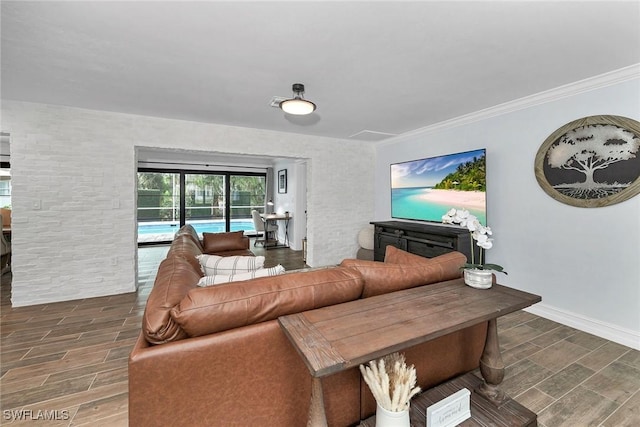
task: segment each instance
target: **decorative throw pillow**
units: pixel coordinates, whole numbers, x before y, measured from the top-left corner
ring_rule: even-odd
[[[231,256],[225,257],[214,255],[207,255],[203,254],[197,256],[199,262],[202,267],[205,276],[226,275],[233,275],[239,273],[250,272],[264,267],[265,256]]]
[[[249,249],[248,239],[244,235],[244,231],[237,231],[235,232],[209,233],[203,233],[203,241],[202,239],[203,252],[207,254],[212,254],[227,251]]]
[[[355,269],[361,274],[365,282],[362,296],[363,298],[396,291],[458,278],[461,277],[461,268],[467,260],[464,254],[457,252],[452,252],[430,259],[424,258],[420,259],[412,258],[415,254],[410,257],[398,253],[398,262],[403,256],[405,262],[401,263],[383,262],[352,259],[344,259],[339,266]]]
[[[225,283],[248,280],[258,277],[263,277],[274,276],[285,273],[285,268],[279,264],[277,266],[269,268],[262,268],[250,272],[233,274],[234,275],[223,275],[205,276],[200,279],[197,286],[210,286]]]
[[[395,247],[389,244],[386,248],[385,253],[384,262],[388,263],[399,264],[424,265],[432,264],[434,260],[438,261],[442,261],[443,259],[447,259],[447,257],[439,258],[441,257],[427,258],[414,254],[408,252]],[[457,258],[457,254],[455,257]]]

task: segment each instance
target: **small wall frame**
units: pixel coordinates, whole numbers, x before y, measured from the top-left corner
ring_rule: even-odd
[[[640,122],[623,116],[603,115],[585,117],[566,124],[555,131],[545,140],[539,149],[535,158],[535,176],[542,189],[550,196],[559,202],[578,207],[602,207],[622,202],[640,193]]]
[[[287,193],[287,169],[283,169],[278,171],[278,193]]]

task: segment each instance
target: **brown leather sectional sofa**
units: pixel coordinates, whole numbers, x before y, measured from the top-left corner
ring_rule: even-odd
[[[291,427],[306,426],[311,392],[311,376],[296,351],[282,332],[276,318],[280,316],[394,291],[459,278],[459,268],[465,261],[464,255],[455,252],[429,260],[389,247],[385,261],[345,260],[340,266],[303,271],[202,288],[195,285],[203,274],[196,258],[207,246],[191,230],[180,230],[165,260],[160,264],[156,280],[146,305],[141,332],[129,359],[129,426],[256,426]],[[408,362],[416,366],[419,384],[426,389],[477,367],[486,335],[486,322],[420,345],[404,351]],[[322,379],[329,426],[352,426],[375,412],[375,402],[356,368]]]

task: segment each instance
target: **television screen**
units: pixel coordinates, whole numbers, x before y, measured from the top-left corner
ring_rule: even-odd
[[[464,208],[477,217],[482,224],[486,226],[486,149],[479,149],[473,151],[451,154],[399,163],[391,165],[391,216],[398,219],[421,220],[426,221],[441,222],[442,216],[451,208],[459,209]]]

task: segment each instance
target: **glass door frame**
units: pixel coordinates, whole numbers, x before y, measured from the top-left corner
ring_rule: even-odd
[[[179,227],[183,226],[187,223],[186,218],[186,175],[220,175],[224,176],[224,183],[225,187],[224,192],[225,204],[224,208],[225,230],[229,231],[231,227],[231,176],[255,176],[264,177],[265,181],[265,208],[266,204],[268,191],[266,187],[268,182],[267,172],[244,172],[219,170],[217,171],[212,171],[193,169],[160,168],[138,167],[136,173],[171,173],[179,175]],[[169,242],[163,241],[161,242],[139,242],[137,246],[144,246],[156,244],[165,244]],[[138,223],[137,218],[137,208],[136,211],[136,223]]]

